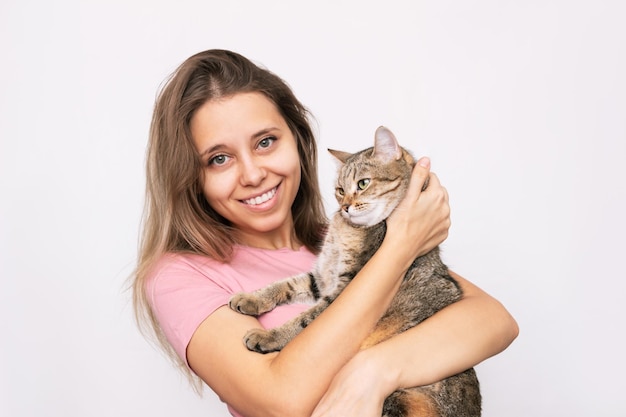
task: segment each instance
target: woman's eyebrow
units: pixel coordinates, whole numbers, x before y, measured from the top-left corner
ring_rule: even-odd
[[[262,129],[252,135],[252,138],[256,138],[264,136],[273,131],[275,131],[279,129],[276,127],[268,127],[263,129]]]
[[[250,139],[256,139],[264,136],[272,132],[279,130],[279,128],[271,126],[271,127],[264,128],[256,132],[251,135]],[[208,148],[199,155],[204,156],[223,149],[228,147],[224,144],[216,144]]]
[[[227,147],[223,144],[218,144],[213,146],[212,146],[207,149],[201,153],[201,157],[202,156],[208,155],[212,153],[220,150]]]

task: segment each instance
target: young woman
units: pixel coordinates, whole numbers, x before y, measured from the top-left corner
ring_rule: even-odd
[[[317,181],[316,146],[306,110],[280,78],[233,52],[211,49],[192,56],[180,66],[162,90],[156,102],[148,146],[146,211],[134,291],[136,311],[141,322],[148,323],[166,350],[188,375],[198,376],[220,396],[234,416],[380,416],[384,398],[398,388],[428,384],[460,372],[505,349],[517,335],[517,324],[500,303],[455,273],[465,297],[409,331],[361,352],[358,346],[385,311],[413,258],[434,248],[446,238],[450,224],[447,194],[423,157],[415,167],[408,195],[388,220],[388,229],[383,245],[331,306],[280,352],[263,355],[248,351],[241,340],[249,328],[276,326],[309,307],[301,305],[282,306],[257,318],[240,315],[226,305],[232,293],[252,290],[294,274],[310,270],[322,239],[326,222]],[[427,190],[419,192],[428,176],[430,180]]]

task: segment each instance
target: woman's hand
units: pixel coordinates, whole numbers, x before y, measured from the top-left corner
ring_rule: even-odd
[[[318,404],[311,417],[381,417],[384,399],[393,391],[392,382],[386,380],[387,373],[377,367],[377,362],[367,357],[366,351],[361,351],[341,369],[332,381],[327,391]]]
[[[387,221],[387,237],[391,244],[396,246],[398,251],[405,255],[410,264],[415,257],[423,255],[433,249],[440,244],[447,238],[450,225],[450,210],[447,190],[441,185],[437,176],[430,171],[430,160],[422,157],[417,163],[413,171],[410,184],[405,197]],[[422,189],[426,183],[428,184],[425,190]]]
[[[440,184],[438,178],[430,172],[430,162],[428,158],[421,158],[414,169],[406,196],[387,221],[387,233],[383,245],[366,265],[358,274],[380,276],[382,267],[390,277],[395,277],[393,290],[385,289],[387,300],[376,306],[387,305],[395,293],[405,271],[417,256],[425,254],[446,239],[450,223],[447,191]],[[347,362],[333,378],[324,395],[313,412],[312,417],[379,417],[382,413],[382,409],[385,398],[396,389],[398,372],[389,372],[389,368],[382,366],[382,356],[370,355],[371,350],[367,349],[359,352]],[[363,282],[358,278],[367,279],[357,276],[344,291],[328,310],[339,305],[340,299]],[[371,292],[373,283],[364,284]],[[425,182],[429,180],[428,187],[423,191]],[[378,290],[375,293],[379,296],[382,292]],[[377,280],[378,285],[384,281]]]

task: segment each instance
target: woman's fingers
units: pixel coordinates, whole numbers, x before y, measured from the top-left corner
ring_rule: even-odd
[[[441,184],[437,175],[430,171],[430,158],[420,158],[416,164],[412,173],[411,181],[405,197],[388,220],[388,232],[394,240],[404,246],[411,257],[423,255],[445,240],[450,226],[450,210],[447,190]]]
[[[431,162],[428,157],[421,157],[417,162],[413,170],[409,188],[407,191],[407,196],[410,196],[414,198],[418,198],[419,194],[428,186],[430,173]]]

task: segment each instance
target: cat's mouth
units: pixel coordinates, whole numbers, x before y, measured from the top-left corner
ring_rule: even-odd
[[[347,211],[343,210],[341,211],[341,215],[349,222],[354,225],[359,226],[364,226],[368,227],[379,223],[384,220],[387,216],[382,213],[378,207],[374,206],[374,207],[371,206],[367,208],[363,207],[359,210],[350,208]]]
[[[370,216],[366,213],[361,212],[357,212],[350,210],[346,211],[342,211],[342,216],[351,223],[360,226],[369,225],[370,220]]]
[[[252,206],[254,206],[262,204],[272,199],[276,194],[278,186],[277,186],[272,189],[259,195],[258,196],[247,199],[241,200],[244,204]]]

